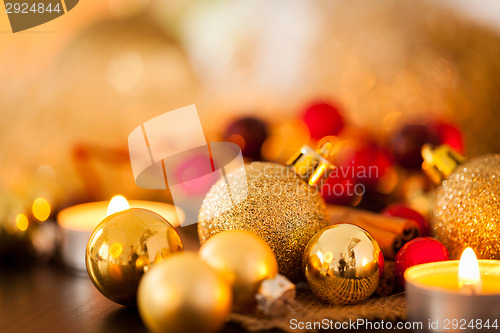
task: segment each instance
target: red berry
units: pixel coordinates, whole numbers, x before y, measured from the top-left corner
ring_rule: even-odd
[[[403,204],[392,204],[386,208],[380,213],[384,214],[382,215],[399,217],[409,219],[415,221],[417,224],[419,229],[419,233],[421,237],[429,236],[430,232],[427,220],[418,212],[410,208]]]
[[[395,274],[400,285],[404,287],[404,272],[409,268],[416,265],[433,262],[444,261],[449,260],[449,252],[443,244],[437,240],[431,237],[420,237],[412,240],[404,245],[397,254],[395,260]]]
[[[337,107],[327,103],[314,103],[306,109],[303,115],[303,120],[309,129],[312,138],[318,140],[326,136],[334,135],[335,136],[340,133],[344,126],[343,119]]]

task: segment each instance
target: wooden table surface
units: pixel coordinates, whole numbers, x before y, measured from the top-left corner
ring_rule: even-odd
[[[136,308],[127,308],[111,302],[99,293],[92,284],[88,276],[75,274],[60,266],[53,264],[34,264],[27,267],[8,267],[0,266],[0,333],[76,332],[105,333],[118,333],[131,332],[138,333],[147,332],[141,321]],[[220,333],[232,333],[244,331],[240,326],[229,322]]]

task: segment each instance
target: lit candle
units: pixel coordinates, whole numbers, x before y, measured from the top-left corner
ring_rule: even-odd
[[[412,322],[422,322],[422,327],[414,331],[421,332],[451,332],[478,331],[487,330],[488,325],[492,331],[497,331],[500,326],[500,260],[477,260],[472,248],[467,248],[463,253],[460,260],[439,262],[424,264],[411,267],[405,273],[407,305],[408,309],[408,320]]]
[[[137,200],[132,200],[128,202],[123,196],[114,196],[110,202],[104,201],[86,203],[77,205],[64,209],[58,214],[57,219],[62,231],[61,248],[62,259],[66,265],[81,272],[86,272],[85,257],[86,246],[92,232],[99,223],[107,216],[119,211],[125,210],[129,208],[142,208],[150,210],[164,217],[172,226],[177,227],[184,220],[184,216],[180,210],[176,210],[174,206],[169,204],[157,202]]]
[[[479,268],[479,264],[475,254],[472,248],[468,247],[464,251],[461,257],[458,268],[458,281],[460,289],[462,293],[477,294],[481,293],[482,285],[482,281]]]

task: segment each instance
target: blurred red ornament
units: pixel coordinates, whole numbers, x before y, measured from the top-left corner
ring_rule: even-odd
[[[375,187],[379,181],[393,165],[392,159],[389,152],[385,149],[372,142],[354,151],[352,155],[351,162],[349,165],[352,168],[351,173],[356,182],[371,187]]]
[[[421,155],[421,149],[424,144],[428,143],[432,145],[438,145],[440,142],[436,129],[430,126],[411,124],[407,124],[400,129],[391,139],[391,147],[392,153],[397,163],[404,168],[413,169],[420,169],[423,161]]]
[[[268,128],[266,122],[254,117],[243,117],[232,122],[226,129],[224,137],[226,142],[232,142],[239,145],[242,151],[243,156],[256,160],[261,160],[261,148],[268,135]]]
[[[340,170],[337,174],[334,170],[322,187],[321,189],[321,193],[326,202],[331,204],[342,205],[349,205],[353,202],[356,195],[357,187],[356,181],[349,175],[343,175]]]
[[[455,125],[449,122],[442,121],[438,120],[431,124],[431,128],[437,133],[440,143],[441,144],[447,144],[456,151],[462,154],[464,153],[464,144],[463,135],[460,129]]]
[[[383,215],[400,217],[412,220],[416,222],[419,228],[421,238],[422,237],[429,236],[430,234],[429,226],[427,220],[418,212],[414,210],[403,204],[392,204],[386,208],[381,212]]]
[[[412,240],[404,245],[397,254],[395,260],[395,274],[400,285],[404,287],[404,273],[406,269],[413,266],[426,263],[442,261],[446,261],[449,260],[449,253],[445,246],[442,243],[431,237],[420,237]]]
[[[341,132],[344,126],[344,122],[338,107],[335,106],[328,103],[321,102],[319,103],[315,103],[309,106],[305,111],[303,115],[303,120],[309,129],[312,138],[318,140],[326,136],[336,136]]]

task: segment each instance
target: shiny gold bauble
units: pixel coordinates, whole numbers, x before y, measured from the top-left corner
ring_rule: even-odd
[[[231,309],[231,289],[228,283],[201,259],[194,253],[187,252],[175,255],[154,266],[144,277],[139,286],[137,301],[140,315],[148,329],[154,332],[177,333],[209,333],[219,331]]]
[[[180,238],[176,231],[163,217],[149,210],[133,208],[113,214],[107,217],[96,227],[89,240],[86,252],[86,266],[90,278],[98,290],[109,299],[122,305],[132,305],[136,304],[137,287],[142,276],[151,266],[172,254],[183,250],[183,246]]]
[[[303,262],[304,273],[310,289],[319,297],[326,302],[334,304],[354,304],[364,300],[374,293],[378,285],[379,279],[380,264],[382,256],[380,247],[372,236],[364,230],[356,226],[348,224],[341,224],[328,227],[318,232],[310,241],[304,253]]]
[[[278,272],[278,265],[274,254],[268,245],[260,238],[251,232],[239,230],[221,232],[205,242],[200,249],[199,253],[202,259],[223,277],[232,286],[233,292],[233,310],[240,311],[251,309],[255,306],[256,301],[255,297],[263,280],[275,277]]]
[[[444,244],[450,252],[450,258],[459,259],[464,249],[469,246],[474,249],[479,258],[486,259],[500,259],[500,154],[491,154],[474,158],[458,166],[442,183],[437,191],[435,204],[430,225],[433,236]]]
[[[226,176],[227,182],[222,178],[211,188],[203,202],[199,215],[198,234],[202,244],[212,236],[223,231],[232,230],[247,230],[253,232],[264,240],[270,246],[277,258],[280,273],[286,276],[293,281],[297,281],[302,278],[301,267],[301,260],[304,249],[310,238],[319,230],[326,225],[325,219],[326,209],[325,203],[318,191],[296,176],[287,166],[274,163],[254,162],[246,166],[245,170],[237,169],[231,172]],[[225,209],[231,202],[227,195],[227,184],[240,184],[244,186],[246,180],[248,192],[247,198],[226,211]]]

